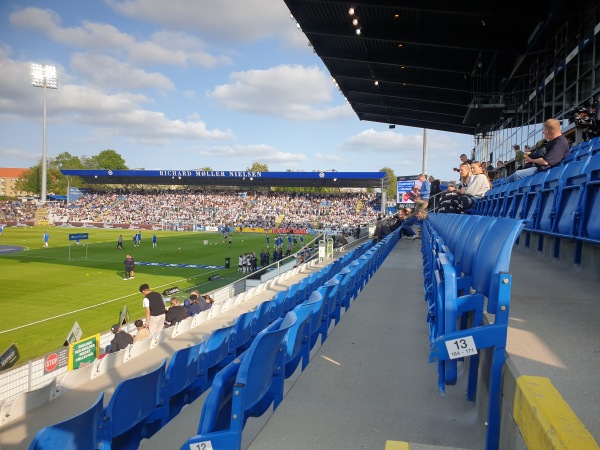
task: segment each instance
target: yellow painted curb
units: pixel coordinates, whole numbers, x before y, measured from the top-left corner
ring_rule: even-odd
[[[387,440],[386,443],[385,450],[410,450],[410,444],[406,442],[397,441],[393,441]]]
[[[513,417],[529,450],[547,450],[551,449],[578,450],[591,450],[600,448],[593,437],[567,404],[548,378],[532,376],[520,376],[517,380],[513,409]]]

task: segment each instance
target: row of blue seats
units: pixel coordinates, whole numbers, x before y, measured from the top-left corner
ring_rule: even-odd
[[[233,325],[215,330],[207,340],[196,345],[177,351],[166,366],[166,360],[152,372],[120,383],[106,408],[103,408],[103,393],[90,409],[75,417],[59,424],[40,430],[30,447],[37,449],[59,448],[137,448],[141,439],[150,437],[179,413],[184,406],[192,402],[212,386],[217,373],[249,349],[261,332],[280,320],[285,315],[307,301],[310,293],[321,288],[336,293],[335,302],[328,303],[327,313],[328,323],[332,320],[338,322],[340,315],[338,304],[347,308],[350,300],[360,287],[355,278],[366,265],[357,262],[368,255],[381,255],[371,248],[374,242],[370,241],[341,258],[269,300],[262,303],[256,310],[240,315]],[[312,327],[316,334],[311,337],[314,347],[320,335],[322,341],[327,337],[327,327]],[[344,264],[348,265],[332,277]],[[308,361],[302,357],[304,368]],[[368,260],[376,261],[375,256]]]
[[[279,323],[274,324],[265,330],[264,335],[254,341],[248,350],[217,374],[213,387],[204,404],[197,435],[190,438],[181,448],[207,448],[229,450],[242,448],[243,429],[248,418],[262,416],[271,408],[275,410],[287,392],[285,380],[304,370],[316,349],[325,342],[330,329],[338,323],[342,308],[345,312],[398,240],[399,234],[395,232],[355,260],[311,294],[307,300],[297,306]]]
[[[446,385],[456,384],[458,376],[458,361],[468,362],[468,376],[467,399],[474,402],[479,371],[479,354],[481,349],[492,349],[492,358],[488,412],[487,449],[498,448],[502,368],[504,363],[510,301],[511,276],[508,272],[512,248],[524,227],[524,221],[507,218],[432,213],[424,223],[422,245],[424,265],[425,298],[428,304],[428,318],[430,333],[430,362],[437,362],[439,390],[445,394]],[[484,323],[484,311],[493,316],[493,322]]]
[[[548,235],[591,243],[600,244],[600,141],[599,143],[586,145],[587,151],[578,150],[571,160],[558,166],[514,182],[495,185],[475,207],[474,214],[497,217],[508,217],[526,220],[526,229]]]

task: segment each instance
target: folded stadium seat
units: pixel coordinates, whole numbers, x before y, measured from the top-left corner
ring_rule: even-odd
[[[117,448],[126,449],[133,449],[138,447],[141,439],[150,437],[161,428],[164,415],[166,391],[165,386],[165,374],[166,360],[165,358],[158,368],[148,373],[122,381],[117,387],[104,412],[104,431],[101,436],[102,440],[100,448],[105,449]]]
[[[600,243],[600,153],[596,153],[591,158],[586,168],[586,183],[581,204],[581,211],[577,235],[579,239],[597,244]]]
[[[574,159],[577,160],[581,160],[586,158],[591,155],[592,147],[591,141],[587,141],[580,144],[575,152]],[[566,157],[564,161],[563,159],[563,163],[570,163],[571,161],[566,161]],[[571,153],[573,152],[574,148],[572,148]]]
[[[513,191],[511,200],[506,204],[504,217],[515,218],[520,212],[523,206],[523,202],[525,197],[526,192],[528,192],[532,181],[535,177],[531,176],[516,181],[515,190]]]
[[[504,201],[508,190],[510,186],[510,183],[503,183],[494,194],[491,199],[491,203],[485,215],[496,217],[498,217],[503,206]]]
[[[504,193],[504,197],[501,201],[501,203],[496,217],[510,217],[510,215],[514,206],[515,199],[521,185],[528,177],[523,179],[512,182],[507,184],[507,187]]]
[[[0,426],[4,425],[17,418],[25,416],[30,411],[51,401],[56,395],[56,376],[50,380],[48,384],[42,387],[30,391],[20,392],[10,404],[5,400],[0,401]]]
[[[311,294],[309,298],[304,304],[311,305],[310,328],[311,335],[310,340],[310,346],[311,350],[310,354],[310,358],[312,358],[321,345],[321,341],[319,338],[323,331],[324,327],[324,317],[325,299],[319,290],[315,290]]]
[[[294,313],[290,311],[284,319],[280,319],[261,332],[252,343],[250,348],[219,372],[215,378],[211,391],[204,402],[198,428],[198,434],[190,438],[181,448],[187,450],[203,446],[217,450],[229,450],[247,448],[255,436],[243,435],[247,420],[251,417],[258,417],[271,414],[270,408],[276,409],[283,398],[283,372],[284,362],[283,339],[289,328],[294,325],[297,319]]]
[[[271,323],[271,312],[275,304],[272,299],[261,303],[260,303],[254,312],[254,317],[252,327],[252,335],[255,336],[264,329]]]
[[[591,147],[590,152],[591,156],[593,156],[600,152],[600,138],[597,137],[597,138],[592,139],[591,143]]]
[[[234,297],[229,297],[224,303],[221,310],[221,313],[223,313],[234,307],[236,298],[236,296],[232,296]]]
[[[252,325],[254,317],[254,311],[250,311],[240,315],[236,320],[233,326],[233,334],[235,353],[238,356],[249,347],[253,339],[252,332]]]
[[[301,373],[308,365],[310,358],[310,339],[311,335],[310,328],[310,319],[312,312],[312,306],[309,302],[295,307],[293,311],[297,318],[296,322],[288,331],[284,339],[285,350],[284,363],[284,397]]]
[[[541,188],[539,195],[538,210],[539,212],[534,222],[533,229],[547,232],[551,231],[556,211],[556,201],[558,196],[558,192],[563,183],[562,178],[562,174],[567,166],[557,166],[549,170]],[[573,162],[569,164],[576,164]]]
[[[561,162],[562,165],[565,165],[569,163],[574,160],[577,154],[580,149],[582,144],[577,144],[570,148],[568,153],[564,159]],[[586,144],[588,143],[583,143]]]
[[[533,228],[534,222],[538,214],[538,197],[543,185],[543,183],[549,171],[543,171],[537,173],[533,176],[530,184],[528,190],[524,193],[524,197],[522,201],[522,208],[515,217],[517,219],[524,219],[526,222],[526,229]]]
[[[202,386],[198,376],[200,348],[201,344],[193,345],[176,351],[169,362],[166,372],[165,378],[166,388],[166,403],[167,407],[164,413],[162,427],[171,420],[178,414],[184,406],[191,403],[202,394]]]
[[[173,326],[168,329],[171,330],[170,337],[174,338],[190,330],[191,328],[193,317],[189,317],[177,323]],[[209,313],[209,318],[211,317]]]
[[[104,429],[103,424],[104,415],[103,402],[104,394],[102,391],[96,401],[90,408],[78,415],[58,424],[41,429],[36,435],[29,448],[31,450],[53,450],[57,449],[66,450],[93,449],[101,448],[101,437]]]
[[[273,323],[278,319],[283,317],[288,311],[286,311],[285,297],[279,297],[279,294],[269,301],[271,304],[269,323]]]
[[[329,326],[328,333],[330,333],[333,327],[335,327],[339,322],[341,318],[341,304],[339,295],[340,293],[340,283],[339,279],[334,276],[323,285],[328,288],[326,303],[327,301],[327,319],[330,325]]]
[[[134,343],[126,348],[126,353],[124,356],[124,363],[144,353],[150,349],[152,341],[151,337],[146,338],[146,339],[134,342]]]
[[[235,356],[235,343],[233,331],[234,325],[214,330],[208,339],[200,343],[198,349],[199,353],[198,368],[199,386],[203,392],[210,386],[215,375],[219,370],[230,362]]]
[[[209,313],[207,320],[210,320],[220,315],[222,311],[224,303],[220,302],[218,303],[213,303],[209,310],[208,309]]]
[[[340,304],[344,309],[344,314],[349,309],[351,302],[351,293],[350,284],[352,280],[351,271],[348,267],[344,267],[336,276],[340,282],[339,293]]]
[[[208,310],[205,310],[193,316],[192,319],[191,329],[192,329],[199,325],[203,323],[207,320],[209,312]]]
[[[560,186],[555,206],[555,210],[550,212],[554,219],[550,232],[565,237],[575,237],[577,228],[577,222],[581,209],[581,204],[587,180],[587,175],[585,169],[591,158],[589,155],[586,159],[573,161],[566,166],[560,180]]]

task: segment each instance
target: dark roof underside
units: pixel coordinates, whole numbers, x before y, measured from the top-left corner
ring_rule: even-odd
[[[480,1],[449,2],[444,0],[399,1],[284,0],[315,52],[322,60],[360,120],[470,134],[475,134],[496,121],[512,107],[505,98],[513,77],[523,76],[528,69],[521,66],[525,57],[554,42],[556,27],[568,12],[568,5],[563,1]],[[357,36],[353,18],[357,18],[362,33]],[[354,17],[349,14],[349,7],[354,7]]]

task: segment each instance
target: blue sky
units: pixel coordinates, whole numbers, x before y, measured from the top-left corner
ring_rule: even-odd
[[[209,166],[214,170],[244,170],[254,162],[266,163],[271,171],[299,170],[376,171],[387,165],[398,175],[418,174],[422,166],[422,129],[398,126],[391,131],[386,124],[360,121],[332,82],[331,76],[289,14],[283,0],[163,0],[33,1],[0,0],[0,167],[31,167],[41,158],[43,89],[31,86],[30,67],[32,62],[58,66],[59,90],[48,90],[47,119],[47,147],[50,158],[66,151],[74,155],[94,155],[105,149],[113,149],[122,155],[130,168],[163,169],[191,169]],[[427,172],[445,180],[456,178],[452,170],[458,163],[460,153],[468,153],[473,145],[471,136],[429,130]]]

